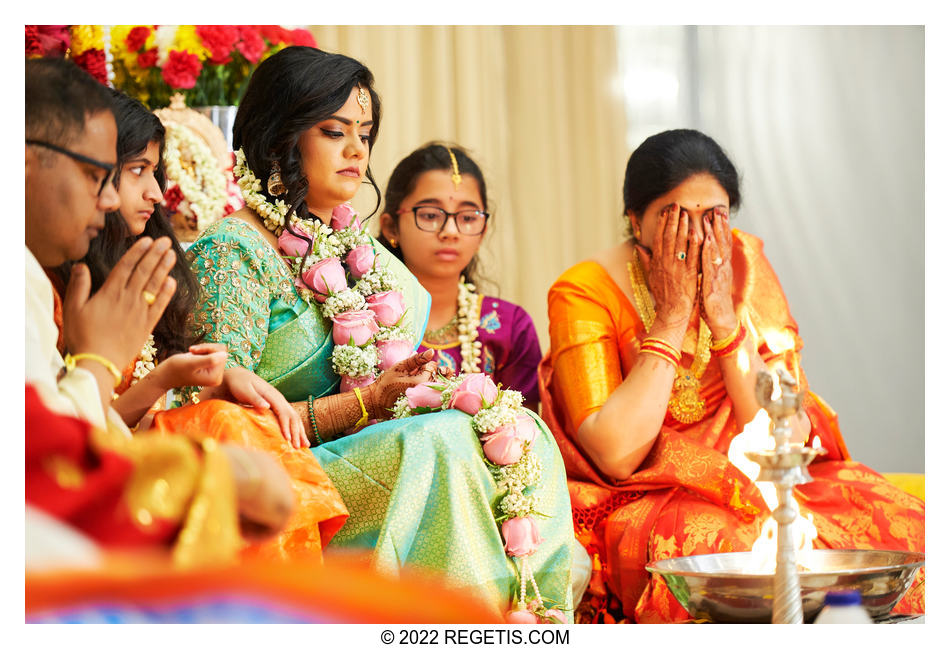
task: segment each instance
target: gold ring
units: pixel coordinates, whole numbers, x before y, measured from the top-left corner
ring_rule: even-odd
[[[722,261],[721,257],[716,257],[712,262],[712,264],[716,266],[720,266],[722,263]]]
[[[676,253],[676,258],[681,261],[685,260],[687,256],[685,252],[680,251]]]
[[[155,294],[152,293],[147,290],[143,290],[142,293],[143,298],[149,306],[153,305],[157,298]]]

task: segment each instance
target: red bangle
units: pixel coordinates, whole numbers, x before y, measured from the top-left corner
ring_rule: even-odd
[[[718,350],[711,350],[712,356],[718,357],[722,357],[730,354],[739,348],[742,344],[746,336],[746,330],[742,324],[740,323],[738,332],[733,341],[727,346]]]
[[[679,359],[667,349],[658,345],[647,343],[641,345],[640,352],[652,354],[660,357],[670,362],[675,368],[679,363]]]

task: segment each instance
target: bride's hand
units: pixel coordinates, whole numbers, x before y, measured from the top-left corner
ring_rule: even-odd
[[[380,376],[369,388],[372,395],[372,406],[369,412],[374,419],[388,419],[395,402],[409,388],[427,382],[432,381],[438,370],[436,361],[432,360],[434,356],[433,350],[429,349],[422,353],[418,353],[396,364],[388,370],[383,372]]]

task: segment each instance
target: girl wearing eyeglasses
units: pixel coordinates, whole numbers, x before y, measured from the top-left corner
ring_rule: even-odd
[[[381,218],[381,237],[383,245],[400,258],[432,296],[432,305],[426,331],[419,351],[435,350],[439,365],[455,374],[461,372],[484,372],[507,388],[520,391],[525,399],[525,406],[537,411],[538,391],[537,367],[541,359],[539,342],[532,319],[520,306],[496,297],[483,295],[478,289],[478,252],[488,225],[486,184],[481,170],[464,149],[456,145],[428,143],[401,160],[391,175],[385,195],[384,213]]]

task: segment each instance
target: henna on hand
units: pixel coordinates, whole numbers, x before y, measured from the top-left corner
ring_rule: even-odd
[[[353,390],[346,393],[331,395],[314,400],[312,406],[318,434],[324,443],[339,437],[341,433],[355,425],[362,418],[362,411],[355,393]],[[312,446],[316,446],[319,441],[313,431],[309,415],[307,401],[293,404],[300,414]],[[361,392],[364,397],[364,404],[370,412],[365,400],[367,390],[362,388]]]

